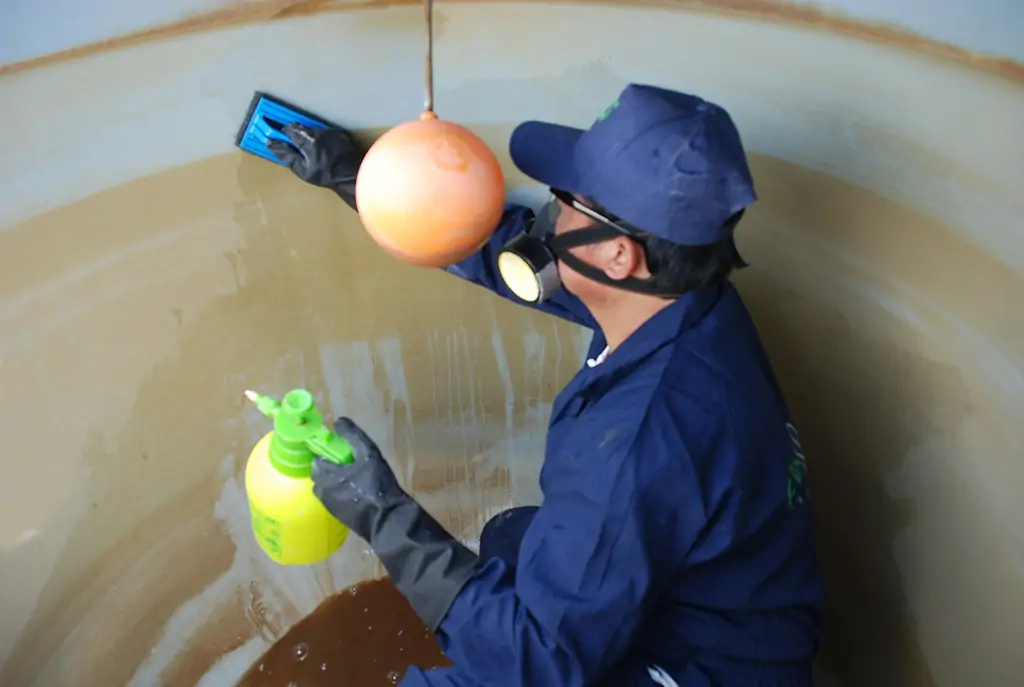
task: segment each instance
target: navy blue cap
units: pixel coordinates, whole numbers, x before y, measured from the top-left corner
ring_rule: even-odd
[[[551,123],[531,121],[519,125],[511,136],[510,151],[514,163],[524,174],[548,186],[594,199],[616,216],[642,230],[682,245],[705,245],[725,239],[727,219],[756,201],[756,194],[740,136],[729,114],[721,107],[696,96],[643,84],[629,84],[587,131]]]

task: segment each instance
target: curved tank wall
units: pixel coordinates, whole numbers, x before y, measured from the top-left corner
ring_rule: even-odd
[[[230,685],[275,638],[333,591],[380,573],[374,558],[354,537],[330,563],[294,571],[269,564],[251,539],[240,477],[247,452],[268,425],[240,396],[250,386],[277,393],[299,384],[314,390],[328,411],[356,416],[396,460],[400,477],[454,533],[471,542],[488,516],[513,503],[534,502],[549,402],[582,360],[586,339],[580,330],[497,299],[441,273],[398,265],[369,241],[354,215],[333,196],[295,181],[286,170],[233,150],[233,136],[254,89],[265,89],[369,134],[418,114],[422,99],[422,29],[420,8],[379,6],[315,13],[300,2],[236,10],[284,15],[274,22],[233,23],[229,7],[213,29],[190,19],[170,33],[6,68],[0,79],[0,129],[9,134],[0,150],[0,573],[0,684],[13,686]],[[776,2],[736,14],[646,5],[439,4],[436,107],[441,115],[473,126],[503,157],[512,125],[533,116],[585,125],[628,80],[656,82],[699,93],[730,108],[748,145],[761,199],[744,222],[737,241],[752,266],[735,278],[756,318],[805,440],[829,593],[822,685],[1018,685],[1024,629],[1024,430],[1020,421],[1024,395],[1024,201],[1024,89],[1018,67],[912,41],[899,45],[843,19],[841,32]],[[864,1],[865,18],[894,20],[967,49],[1012,56],[1023,24],[1009,3],[957,3],[977,9],[971,22],[930,10],[889,17]],[[147,25],[218,4],[156,3],[171,14],[112,19],[95,35],[67,20],[40,42],[5,41],[7,63]],[[22,38],[47,5],[23,4],[4,31]],[[532,200],[538,191],[506,164],[512,197]]]

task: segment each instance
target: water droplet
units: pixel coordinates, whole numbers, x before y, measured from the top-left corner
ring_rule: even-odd
[[[298,685],[296,682],[292,681],[290,681],[287,686],[288,687],[298,687]]]
[[[367,628],[368,631],[371,631],[373,629],[372,625],[369,625]]]
[[[397,671],[391,670],[387,675],[388,681],[392,684],[397,684],[400,678],[401,677]]]
[[[328,664],[325,662],[321,664],[321,671],[324,672],[327,670]]]
[[[308,657],[310,649],[308,644],[304,643],[298,643],[293,649],[293,654],[294,658],[298,661],[304,661]]]
[[[263,672],[264,670],[264,665],[265,664],[261,663],[258,666],[258,670],[259,672]]]
[[[404,630],[399,630],[397,634],[397,636],[401,637],[404,633]]]

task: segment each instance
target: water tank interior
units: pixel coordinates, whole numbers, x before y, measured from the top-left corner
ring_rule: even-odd
[[[254,90],[269,91],[370,137],[419,114],[423,101],[424,12],[416,2],[173,0],[134,4],[52,2],[11,4],[0,26],[0,359],[0,685],[7,687],[231,687],[276,640],[332,594],[384,573],[367,545],[353,536],[328,563],[288,569],[270,562],[253,540],[242,476],[249,450],[270,426],[241,393],[309,388],[327,414],[356,417],[395,461],[398,478],[454,535],[474,546],[484,522],[510,505],[539,503],[538,477],[552,399],[583,363],[590,332],[498,298],[439,270],[404,265],[380,249],[335,194],[301,183],[288,170],[237,150],[233,139]],[[627,82],[648,82],[696,93],[729,109],[747,146],[759,198],[736,233],[739,250],[752,265],[733,277],[756,322],[797,423],[807,458],[828,602],[817,678],[825,687],[1012,687],[1024,671],[1024,313],[1024,6],[999,0],[890,3],[869,0],[709,2],[440,2],[435,3],[435,106],[439,114],[476,131],[500,157],[511,199],[536,204],[545,191],[515,169],[508,157],[508,135],[521,120],[545,119],[585,128]]]

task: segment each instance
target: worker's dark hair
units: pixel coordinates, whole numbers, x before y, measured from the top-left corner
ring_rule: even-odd
[[[744,214],[742,210],[733,215],[726,223],[725,232],[727,238],[717,243],[697,246],[681,245],[653,235],[619,218],[591,198],[587,198],[587,205],[616,222],[634,234],[635,239],[643,247],[648,269],[652,275],[649,281],[663,294],[681,294],[700,287],[711,285],[726,280],[733,270],[744,268],[748,266],[739,253],[733,238],[733,230]]]

